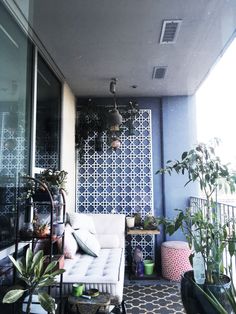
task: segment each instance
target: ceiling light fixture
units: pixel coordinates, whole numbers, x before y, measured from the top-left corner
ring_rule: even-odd
[[[120,126],[122,123],[122,117],[120,113],[117,108],[116,97],[116,88],[117,80],[116,78],[112,78],[110,84],[110,91],[113,95],[114,103],[114,108],[109,111],[109,119],[108,121],[110,129],[113,132],[119,131],[120,127]]]

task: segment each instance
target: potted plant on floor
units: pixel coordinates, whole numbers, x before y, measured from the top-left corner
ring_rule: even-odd
[[[203,290],[203,288],[202,287],[198,285],[193,281],[193,283],[195,286],[204,296],[212,305],[218,312],[216,313],[221,314],[229,314],[228,310],[224,308],[224,307],[210,290]],[[231,286],[229,290],[226,290],[226,297],[231,306],[231,313],[236,313],[236,289],[232,279],[232,271],[231,267],[228,267],[228,272],[230,273],[231,277],[231,282],[232,282]]]
[[[20,298],[24,296],[28,296],[28,299],[26,309],[26,313],[29,314],[31,313],[31,308],[33,295],[37,295],[40,304],[44,310],[50,313],[55,313],[56,306],[55,299],[50,296],[44,289],[46,287],[51,286],[56,284],[55,277],[61,274],[66,270],[62,269],[56,269],[58,261],[53,261],[46,266],[45,263],[46,256],[44,254],[42,250],[41,250],[34,254],[31,249],[27,249],[26,255],[27,256],[20,261],[16,261],[11,255],[9,257],[16,268],[20,280],[24,281],[24,286],[22,288],[12,289],[7,292],[3,299],[2,303],[13,303],[20,299]]]
[[[198,144],[196,147],[183,153],[180,160],[172,161],[168,161],[166,167],[156,172],[162,174],[167,173],[171,175],[174,171],[178,174],[187,174],[188,178],[186,185],[192,182],[198,182],[200,188],[204,195],[205,199],[200,206],[196,206],[194,211],[190,208],[183,210],[178,210],[178,216],[173,220],[164,217],[159,219],[159,223],[164,225],[167,232],[171,235],[180,228],[185,235],[190,247],[194,249],[190,257],[190,262],[200,254],[203,260],[205,280],[205,284],[216,293],[216,291],[222,291],[222,284],[226,283],[225,290],[229,285],[230,279],[222,274],[223,253],[225,249],[229,249],[231,255],[235,255],[234,244],[234,234],[229,234],[230,226],[234,223],[231,219],[221,224],[217,206],[217,192],[222,189],[228,190],[234,193],[236,184],[235,176],[230,170],[228,166],[222,163],[215,153],[215,145]],[[193,294],[189,294],[188,292],[194,291],[194,286],[190,285],[193,278],[193,271],[186,273],[181,283],[181,289],[183,302],[187,313],[218,313],[212,309],[199,309],[200,303]],[[203,308],[211,304],[206,305],[203,297]],[[196,309],[195,311],[193,303],[195,303]],[[215,140],[215,144],[219,143]],[[187,304],[191,301],[191,305]]]

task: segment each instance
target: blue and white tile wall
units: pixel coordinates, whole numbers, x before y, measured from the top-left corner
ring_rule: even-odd
[[[122,148],[116,151],[113,151],[105,145],[103,152],[99,153],[94,150],[94,138],[89,138],[86,143],[85,150],[84,163],[80,164],[79,157],[77,161],[77,202],[76,207],[78,212],[93,213],[121,213],[129,216],[138,211],[143,219],[147,213],[153,212],[153,193],[152,170],[152,163],[151,110],[145,109],[141,109],[138,118],[134,121],[135,129],[135,136],[127,136],[127,132],[123,132],[121,136]],[[133,248],[138,245],[142,246],[144,258],[153,258],[154,253],[153,242],[153,238],[149,236],[132,236],[131,243]]]

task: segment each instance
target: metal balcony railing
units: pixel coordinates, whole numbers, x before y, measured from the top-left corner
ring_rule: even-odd
[[[236,234],[236,206],[217,202],[212,210],[212,212],[218,213],[217,214],[219,226],[227,222],[229,222],[228,232],[230,236],[231,235]],[[226,274],[229,275],[229,267],[231,264],[232,270],[232,274],[234,283],[236,283],[236,259],[235,257],[231,258],[228,252],[228,251],[227,247],[224,252],[223,259],[223,264],[225,271]],[[195,197],[190,197],[190,206],[193,212],[197,210],[201,209],[204,215],[206,216],[206,200],[201,198]]]

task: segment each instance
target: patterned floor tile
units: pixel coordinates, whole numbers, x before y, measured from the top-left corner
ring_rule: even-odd
[[[124,287],[124,298],[127,310],[127,314],[180,314],[185,313],[181,300],[179,289],[178,285],[142,285],[132,284]]]

